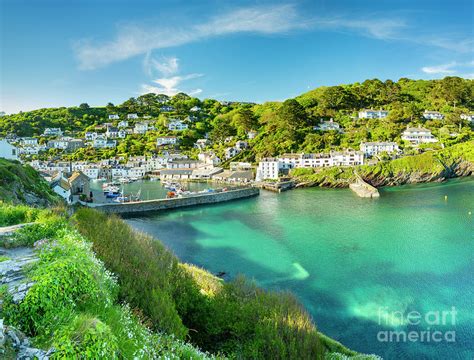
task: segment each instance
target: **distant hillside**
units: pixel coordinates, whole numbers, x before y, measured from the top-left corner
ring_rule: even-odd
[[[18,204],[23,203],[32,206],[48,206],[55,202],[60,201],[59,197],[52,191],[47,183],[33,168],[28,165],[23,165],[19,162],[0,158],[0,201]]]
[[[405,127],[422,125],[428,129],[446,146],[473,138],[472,123],[460,116],[474,111],[474,81],[457,77],[448,77],[438,80],[414,80],[403,78],[397,81],[372,79],[359,83],[319,87],[295,98],[280,102],[257,104],[234,102],[222,102],[211,99],[202,100],[181,93],[171,97],[151,93],[128,99],[120,105],[108,104],[103,107],[91,107],[84,103],[76,107],[46,108],[0,117],[0,137],[13,133],[19,136],[36,136],[42,144],[50,139],[41,135],[47,127],[60,128],[69,136],[84,138],[86,131],[105,132],[104,124],[109,123],[117,126],[120,120],[127,120],[130,132],[125,139],[120,139],[115,148],[95,149],[89,146],[67,153],[54,148],[40,155],[44,158],[61,156],[66,160],[95,160],[117,156],[152,155],[157,153],[156,138],[160,136],[176,136],[179,143],[178,148],[186,154],[196,158],[198,150],[193,146],[197,140],[208,136],[212,143],[205,150],[213,150],[222,160],[226,149],[238,140],[246,140],[250,129],[258,135],[249,141],[251,149],[242,156],[241,161],[254,161],[264,157],[290,152],[326,152],[332,149],[358,148],[362,141],[397,141],[402,148],[404,144],[400,136]],[[365,108],[384,109],[389,111],[388,117],[381,119],[362,119],[357,117],[359,110]],[[322,121],[330,119],[339,124],[342,131],[322,131],[313,128]],[[188,125],[188,129],[181,131],[169,130],[167,124],[171,119],[181,119]],[[137,134],[132,131],[135,124],[146,119],[153,127],[145,134]],[[423,114],[424,110],[439,111],[444,115],[443,119],[424,119]],[[119,119],[109,119],[109,115],[118,115]],[[231,142],[225,140],[233,136]]]

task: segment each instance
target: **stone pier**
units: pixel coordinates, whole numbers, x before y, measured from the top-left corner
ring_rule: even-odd
[[[160,199],[141,201],[137,202],[119,203],[95,204],[94,203],[93,208],[106,213],[129,214],[141,213],[193,206],[218,203],[247,198],[259,195],[259,188],[244,188],[242,189],[238,189],[183,197],[166,199]]]
[[[376,188],[371,185],[367,183],[357,174],[355,174],[357,179],[356,182],[353,183],[349,185],[350,189],[356,193],[359,197],[366,198],[376,198],[380,197],[380,193],[379,192]]]

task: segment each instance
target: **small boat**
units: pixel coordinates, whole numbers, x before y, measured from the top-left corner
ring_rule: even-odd
[[[109,192],[105,193],[106,198],[113,198],[111,199],[119,197],[121,195],[118,193],[112,192]]]
[[[131,179],[127,178],[120,178],[119,181],[122,185],[123,184],[130,183],[131,181]]]
[[[104,188],[103,191],[105,195],[109,193],[118,194],[119,194],[120,190],[120,188],[116,186],[111,186]]]

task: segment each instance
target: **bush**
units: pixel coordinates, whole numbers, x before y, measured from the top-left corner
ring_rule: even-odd
[[[23,205],[17,205],[5,204],[0,202],[0,226],[9,226],[18,224],[23,223],[27,223],[35,221],[39,213],[38,209],[33,208]]]
[[[327,349],[327,341],[322,342],[310,316],[293,296],[287,293],[267,292],[241,277],[229,283],[225,283],[203,270],[186,264],[179,264],[177,259],[157,240],[134,231],[122,220],[114,216],[108,216],[91,209],[81,209],[73,216],[77,227],[82,234],[93,241],[93,249],[109,269],[117,274],[120,287],[120,299],[125,300],[142,313],[153,328],[181,338],[188,332],[192,342],[207,351],[224,354],[234,358],[271,359],[311,359],[322,358]],[[341,345],[337,350],[348,355],[354,354]],[[187,358],[186,351],[180,356]]]
[[[53,345],[56,350],[54,358],[80,358],[84,359],[93,358],[104,358],[111,359],[118,358],[117,354],[118,348],[117,340],[111,331],[110,327],[95,317],[87,315],[80,315],[74,319],[71,325],[64,328],[59,335],[55,337],[55,341]]]
[[[181,269],[175,256],[170,252],[159,242],[146,235],[134,232],[126,223],[114,216],[109,217],[89,209],[81,209],[75,215],[78,227],[82,234],[93,242],[93,248],[96,253],[104,262],[107,268],[119,276],[120,292],[120,298],[141,309],[143,313],[150,321],[154,329],[173,334],[179,338],[184,338],[188,331],[180,317],[186,318],[200,296],[199,290],[185,270]]]

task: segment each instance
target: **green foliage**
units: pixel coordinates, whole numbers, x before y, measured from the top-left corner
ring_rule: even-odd
[[[19,204],[31,202],[31,198],[35,198],[40,205],[46,206],[58,202],[60,198],[51,189],[48,184],[33,168],[28,165],[22,165],[16,161],[12,161],[0,158],[0,200],[4,202],[10,202],[15,204]]]
[[[152,333],[127,306],[118,304],[118,285],[115,278],[93,254],[91,244],[62,221],[65,225],[51,232],[51,239],[42,241],[38,246],[39,260],[33,264],[27,278],[34,283],[20,303],[14,303],[5,286],[0,289],[0,297],[3,303],[0,313],[6,324],[16,326],[32,338],[34,345],[41,348],[54,348],[53,358],[97,359],[102,358],[112,359],[119,358],[131,359],[136,358],[148,359],[161,357],[172,359],[205,359],[211,357],[189,345],[164,334]]]
[[[189,307],[193,305],[193,296],[198,297],[199,291],[185,271],[179,267],[177,259],[160,243],[143,234],[134,233],[131,228],[117,217],[108,217],[95,211],[87,209],[81,209],[75,214],[75,219],[82,234],[93,242],[93,249],[111,271],[119,275],[120,293],[120,298],[125,300],[133,306],[140,308],[143,313],[150,321],[154,329],[174,334],[179,338],[185,338],[187,331],[179,315],[186,316]]]
[[[0,203],[0,226],[9,226],[18,224],[23,223],[27,223],[35,221],[38,215],[39,210],[25,205],[17,205],[15,206],[10,204]]]
[[[125,300],[140,311],[152,328],[164,331],[179,338],[187,333],[193,343],[204,349],[213,353],[220,353],[237,358],[270,359],[305,358],[321,358],[326,349],[326,344],[319,341],[320,337],[310,317],[291,294],[266,292],[241,277],[227,284],[203,270],[186,264],[179,264],[176,258],[156,240],[134,231],[119,218],[99,213],[91,209],[81,209],[74,216],[75,223],[80,232],[93,242],[93,248],[99,258],[103,260],[106,266],[118,276],[119,289],[119,298]]]
[[[65,227],[66,223],[63,218],[56,215],[50,212],[42,210],[42,212],[38,212],[38,214],[34,224],[23,227],[9,237],[0,238],[0,245],[6,248],[10,248],[26,246],[32,246],[36,241],[44,239],[50,239],[56,235],[57,231]]]

